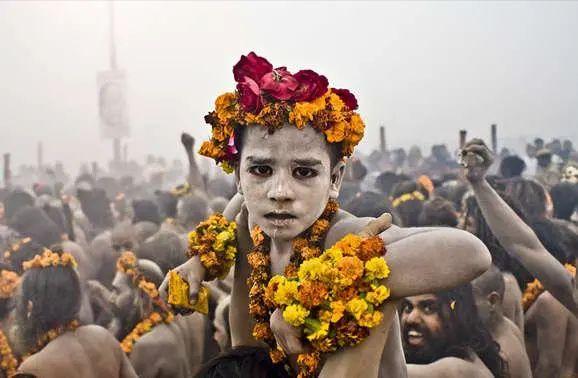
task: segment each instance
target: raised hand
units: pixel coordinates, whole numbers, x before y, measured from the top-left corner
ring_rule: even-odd
[[[280,309],[276,309],[273,313],[270,319],[270,327],[275,337],[277,344],[284,350],[286,354],[299,354],[309,352],[307,345],[304,345],[301,340],[301,329],[292,326],[283,319],[282,312]],[[378,235],[389,228],[392,223],[392,219],[391,214],[385,213],[370,222],[357,234],[362,237],[370,237]]]
[[[463,166],[466,179],[471,182],[478,182],[484,179],[490,166],[491,166],[494,161],[493,153],[491,151],[481,139],[473,139],[467,143],[461,152],[461,165]]]
[[[173,269],[172,271],[175,272],[189,284],[189,297],[190,303],[194,304],[197,301],[202,282],[206,276],[206,271],[198,256],[194,256],[184,263]],[[168,287],[170,271],[165,277],[159,288],[159,295],[166,301],[168,297]]]

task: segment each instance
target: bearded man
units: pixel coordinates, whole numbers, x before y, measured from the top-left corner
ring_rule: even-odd
[[[401,321],[403,345],[408,366],[408,374],[409,378],[428,377],[506,377],[506,364],[500,356],[500,347],[493,339],[478,316],[470,283],[458,288],[442,292],[409,297],[402,300],[401,307]]]
[[[59,254],[47,250],[22,265],[26,271],[22,278],[21,289],[17,299],[16,316],[19,338],[22,343],[21,349],[25,352],[24,360],[18,369],[17,375],[47,378],[69,376],[72,371],[80,375],[94,377],[136,377],[134,370],[119,344],[107,330],[96,325],[79,326],[78,315],[81,304],[81,289],[78,274],[74,267],[76,263],[71,255],[66,253]]]
[[[230,311],[232,346],[264,345],[253,337],[254,320],[249,311],[249,289],[247,281],[252,269],[246,256],[250,247],[249,230],[258,225],[268,240],[271,274],[283,274],[291,259],[294,239],[309,232],[309,228],[324,214],[329,202],[337,199],[344,174],[344,158],[350,156],[363,134],[364,125],[356,112],[357,100],[348,90],[329,89],[327,79],[310,70],[303,70],[292,76],[284,67],[276,69],[265,59],[252,53],[242,57],[233,70],[239,92],[222,95],[216,101],[217,110],[205,118],[213,127],[213,138],[201,146],[201,154],[212,157],[227,170],[234,170],[238,193],[223,214],[229,219],[234,220],[242,201],[246,209],[237,219],[237,238],[238,246]],[[321,376],[405,376],[405,368],[396,318],[395,299],[450,288],[469,281],[486,270],[491,262],[488,251],[478,239],[463,231],[446,228],[401,228],[393,226],[380,234],[387,247],[387,261],[391,271],[387,284],[391,291],[392,300],[383,307],[384,320],[372,330],[366,340],[355,348],[348,348],[329,356],[323,367]],[[327,221],[320,248],[328,248],[346,235],[358,233],[372,218],[357,218],[339,209]],[[290,355],[303,352],[300,331],[285,323],[278,309],[271,316],[271,326],[280,347]],[[189,283],[191,301],[195,302],[201,282],[209,276],[199,257],[195,256],[174,270]],[[161,291],[165,292],[169,282],[166,277]]]

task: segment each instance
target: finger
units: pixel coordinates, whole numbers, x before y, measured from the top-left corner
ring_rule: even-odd
[[[492,153],[487,146],[473,145],[465,149],[466,154],[468,153],[472,153],[478,155],[483,158],[484,162],[492,163],[493,159],[493,155]]]
[[[358,235],[362,237],[369,237],[378,235],[390,227],[392,223],[392,215],[388,213],[384,213],[377,218],[369,222],[361,231]]]
[[[167,274],[163,280],[161,284],[158,289],[159,294],[162,299],[166,301],[168,297],[168,289],[169,275]]]

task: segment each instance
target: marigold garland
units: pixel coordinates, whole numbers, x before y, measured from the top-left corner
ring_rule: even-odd
[[[533,282],[528,283],[522,297],[522,304],[524,311],[527,311],[541,294],[545,291],[544,287],[538,279],[534,279]],[[566,269],[574,278],[576,275],[576,269],[573,265],[569,264],[564,264]]]
[[[275,364],[281,362],[286,358],[285,354],[277,345],[273,334],[270,328],[270,317],[276,306],[273,293],[267,289],[271,278],[270,265],[270,239],[257,225],[251,232],[254,247],[247,257],[251,270],[247,283],[249,288],[249,313],[256,322],[252,334],[256,339],[266,342],[270,347],[270,357]],[[285,269],[284,276],[293,279],[297,278],[299,267],[306,258],[319,256],[322,251],[322,243],[329,229],[330,223],[338,208],[338,202],[330,199],[320,218],[307,230],[293,241],[293,252],[288,265]]]
[[[16,273],[12,271],[8,270],[0,270],[0,299],[6,299],[12,297],[20,281],[20,276]]]
[[[23,358],[23,360],[40,351],[47,345],[58,337],[66,332],[71,332],[76,330],[80,325],[78,320],[74,319],[66,324],[54,328],[49,330],[39,337],[37,340],[36,346],[31,349]]]
[[[414,191],[410,193],[405,193],[396,198],[392,200],[392,205],[394,208],[408,201],[413,200],[423,201],[425,200],[425,196],[421,192],[417,191]]]
[[[273,69],[269,62],[251,52],[248,57],[243,56],[235,66],[234,75],[237,82],[237,91],[224,93],[215,99],[215,110],[205,116],[205,122],[212,126],[212,135],[210,140],[203,143],[199,153],[215,160],[227,173],[231,173],[238,158],[238,152],[235,145],[235,134],[242,126],[257,125],[267,128],[270,133],[288,123],[300,129],[308,125],[323,133],[327,143],[341,143],[341,157],[349,157],[364,135],[365,126],[359,114],[354,111],[357,107],[357,100],[347,89],[328,88],[327,78],[310,70],[302,70],[293,76],[284,67]]]
[[[300,264],[296,278],[288,278],[284,276],[276,276],[271,279],[266,289],[266,296],[275,306],[283,311],[283,318],[291,325],[302,329],[305,339],[313,348],[313,352],[298,357],[299,377],[315,377],[322,353],[334,352],[343,347],[353,346],[364,340],[369,334],[369,330],[380,324],[384,314],[376,308],[390,297],[390,289],[381,282],[390,274],[389,268],[383,256],[386,251],[383,240],[378,236],[363,238],[357,235],[349,234],[318,256],[307,259]]]
[[[141,290],[151,298],[153,305],[159,311],[154,311],[146,318],[139,322],[127,336],[121,341],[121,347],[125,353],[129,354],[132,350],[136,342],[145,334],[151,331],[157,325],[161,323],[169,324],[173,321],[174,317],[172,313],[168,308],[166,304],[160,297],[155,284],[146,280],[144,276],[138,268],[138,260],[134,254],[129,251],[125,251],[117,261],[117,270],[125,274],[130,278],[133,285],[137,288]]]
[[[11,347],[5,334],[0,329],[0,352],[1,358],[0,363],[0,367],[4,372],[6,377],[13,377],[15,374],[19,364],[17,359],[14,355]]]
[[[187,253],[187,257],[199,256],[201,262],[207,271],[207,280],[218,278],[222,279],[226,277],[232,265],[234,265],[237,253],[236,228],[236,223],[228,220],[221,214],[218,213],[211,216],[205,221],[201,222],[194,231],[190,232],[188,236],[189,243]]]

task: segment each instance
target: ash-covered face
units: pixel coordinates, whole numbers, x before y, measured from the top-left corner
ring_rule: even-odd
[[[407,362],[417,364],[427,364],[435,361],[440,358],[447,345],[447,336],[443,324],[442,311],[437,296],[433,294],[426,294],[417,296],[405,298],[402,302],[401,309],[401,320],[402,342]]]
[[[309,126],[300,130],[291,125],[287,125],[270,135],[264,127],[252,126],[245,131],[237,175],[238,188],[243,195],[249,214],[250,223],[259,225],[263,231],[273,239],[284,240],[293,239],[312,225],[322,213],[329,199],[337,197],[341,183],[344,165],[341,161],[331,168],[330,148],[323,135]]]

